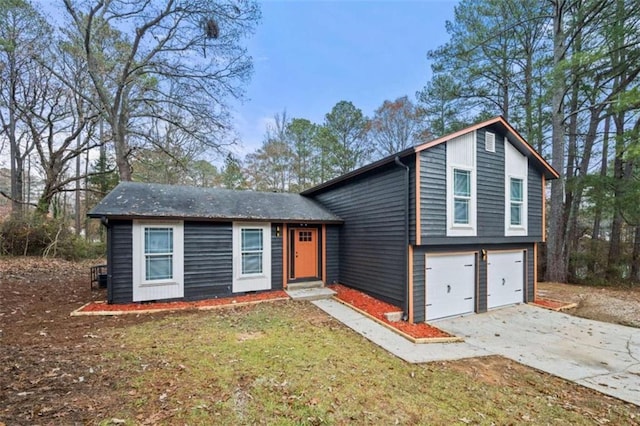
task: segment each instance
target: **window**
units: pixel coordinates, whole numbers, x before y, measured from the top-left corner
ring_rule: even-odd
[[[454,169],[454,224],[461,224],[468,225],[470,222],[470,211],[471,189],[471,172],[467,170]]]
[[[132,277],[133,281],[132,298],[134,302],[140,301],[179,298],[184,297],[184,223],[179,221],[140,221],[134,220],[132,226]]]
[[[523,197],[523,180],[518,178],[510,178],[510,224],[514,226],[521,226],[522,224]]]
[[[299,242],[312,242],[312,232],[310,231],[300,231],[299,234]]]
[[[144,227],[144,245],[145,267],[145,281],[173,279],[173,228]]]
[[[273,243],[271,235],[271,224],[256,222],[233,222],[232,229],[233,273],[232,293],[263,290],[271,288],[271,247]]]
[[[262,229],[243,228],[241,231],[241,237],[242,275],[259,274],[263,272],[263,265],[262,261],[263,257],[263,234]]]

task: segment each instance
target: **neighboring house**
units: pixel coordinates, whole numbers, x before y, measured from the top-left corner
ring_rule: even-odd
[[[288,283],[309,279],[343,283],[403,308],[407,321],[417,322],[487,310],[504,305],[533,301],[535,292],[537,243],[544,241],[545,217],[545,180],[557,178],[558,173],[500,116],[444,137],[419,145],[297,194],[262,193],[130,183],[120,183],[89,215],[101,218],[108,229],[108,301],[113,303],[174,298],[192,299],[227,296],[237,293],[287,287]]]

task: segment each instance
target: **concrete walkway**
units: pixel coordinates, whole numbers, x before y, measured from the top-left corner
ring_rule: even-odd
[[[492,353],[478,347],[464,343],[443,343],[415,344],[369,318],[343,304],[331,299],[313,301],[312,303],[344,324],[389,352],[410,363],[421,363],[435,361],[451,360],[488,355]]]
[[[410,363],[417,363],[491,355],[499,355],[635,404],[640,406],[640,329],[588,320],[528,305],[513,306],[481,314],[442,320],[433,324],[454,335],[465,338],[464,343],[424,344],[414,344],[361,314],[334,300],[319,300],[312,303],[368,339],[395,355]]]

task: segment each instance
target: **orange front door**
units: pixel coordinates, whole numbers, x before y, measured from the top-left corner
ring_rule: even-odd
[[[294,264],[294,270],[293,279],[301,278],[317,277],[318,253],[317,229],[295,229],[293,234]]]

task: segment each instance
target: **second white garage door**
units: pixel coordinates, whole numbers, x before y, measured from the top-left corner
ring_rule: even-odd
[[[489,252],[487,259],[487,305],[489,309],[501,306],[523,302],[524,288],[524,251],[515,251],[513,252]]]
[[[476,280],[475,253],[464,253],[462,254],[432,255],[426,255],[425,260],[426,300],[426,321],[430,320],[475,312],[475,286]]]

